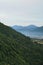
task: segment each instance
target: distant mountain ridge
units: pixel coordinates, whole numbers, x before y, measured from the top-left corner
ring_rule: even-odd
[[[20,26],[14,25],[16,26],[12,26],[14,30],[15,29],[22,29],[24,27]]]
[[[12,27],[12,28],[17,29],[28,28],[26,29],[36,28],[38,27],[34,25],[24,26],[15,25],[13,26]]]
[[[25,28],[30,29],[34,29],[38,27],[34,25],[28,25],[30,26],[25,26]]]
[[[32,25],[28,25],[30,26],[23,26],[25,27],[21,26],[15,26],[17,27],[16,29],[14,25],[12,28],[14,29],[19,32],[20,32],[25,35],[28,36],[30,36],[32,38],[43,38],[43,26],[37,27],[39,26]]]

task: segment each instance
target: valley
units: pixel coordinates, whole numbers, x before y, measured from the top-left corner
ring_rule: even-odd
[[[33,42],[34,43],[38,44],[36,43],[40,44],[43,44],[43,39],[40,39],[32,38],[31,39]]]
[[[39,43],[41,44],[36,43],[36,40],[32,39],[31,38],[24,35],[18,32],[10,27],[7,26],[1,23],[0,24],[0,65],[43,65],[43,44]],[[37,42],[39,41],[38,39]],[[33,43],[33,41],[34,41],[34,42]],[[40,42],[41,42],[41,41],[40,40]]]
[[[15,25],[17,26],[12,26],[12,28],[21,33],[25,35],[26,36],[30,37],[31,38],[43,39],[43,26],[39,27],[38,27],[34,25],[24,26],[25,27],[21,26],[19,26]]]

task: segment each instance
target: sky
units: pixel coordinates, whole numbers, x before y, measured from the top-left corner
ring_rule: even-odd
[[[11,26],[16,25],[20,25],[24,26],[31,25],[43,26],[43,0],[0,0],[0,22],[4,23],[6,25]]]

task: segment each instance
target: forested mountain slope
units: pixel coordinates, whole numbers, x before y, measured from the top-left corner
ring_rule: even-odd
[[[4,25],[5,24],[0,23],[0,65],[43,65],[43,45],[39,44],[33,43],[30,38],[23,35],[17,32],[9,27]]]

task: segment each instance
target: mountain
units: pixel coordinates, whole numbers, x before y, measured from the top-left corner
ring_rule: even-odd
[[[40,27],[39,27],[35,29],[36,31],[41,32],[43,33],[43,26],[42,26]]]
[[[39,44],[38,44],[35,42],[34,44],[30,38],[25,36],[20,33],[19,33],[11,28],[1,23],[0,24],[0,65],[43,65],[43,45]]]
[[[12,27],[12,28],[17,30],[22,29],[34,29],[38,27],[34,25],[25,26],[21,26],[15,25],[13,26]]]
[[[12,28],[21,33],[25,35],[26,36],[31,36],[29,37],[34,38],[43,39],[43,26],[39,27],[38,27],[34,25],[29,25],[31,26],[27,26],[20,28],[16,29],[12,27]]]
[[[16,26],[12,26],[12,28],[17,30],[18,29],[22,29],[24,27],[20,26],[14,25]]]
[[[37,28],[37,26],[33,25],[28,25],[30,26],[25,26],[24,28],[32,30]]]

